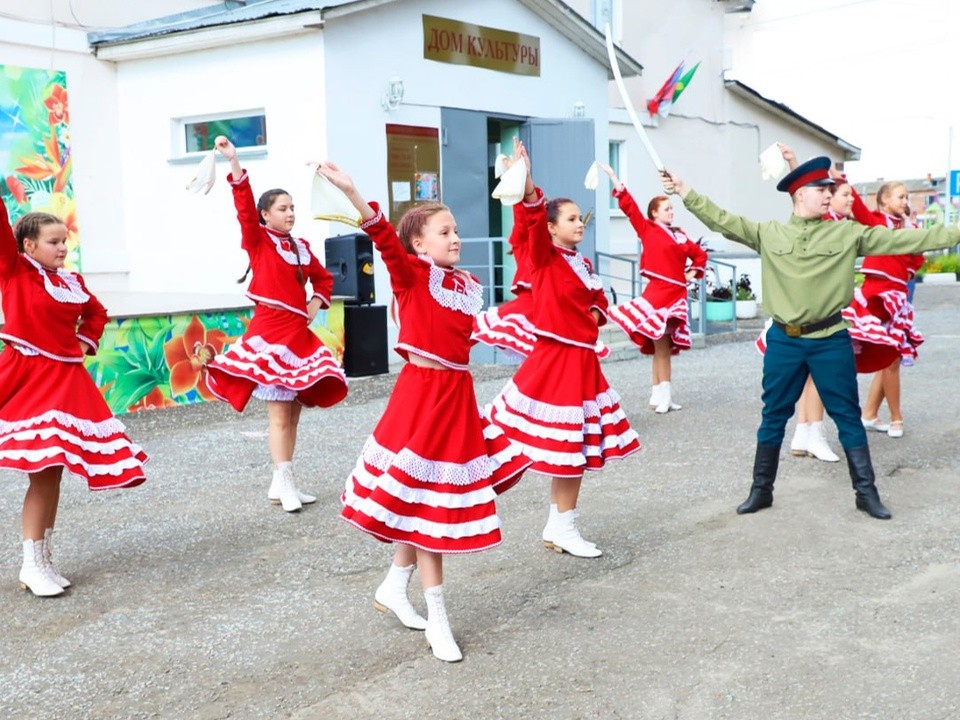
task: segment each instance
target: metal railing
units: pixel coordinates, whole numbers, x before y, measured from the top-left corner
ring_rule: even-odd
[[[688,313],[692,332],[702,334],[737,331],[736,306],[736,289],[739,278],[735,264],[718,260],[709,259],[708,266],[715,279],[713,285],[723,285],[731,290],[730,301],[707,299],[706,275],[698,281],[688,293]],[[638,270],[637,258],[596,251],[595,271],[605,280],[614,305],[640,295],[642,291],[642,279]],[[729,275],[729,281],[717,282]]]

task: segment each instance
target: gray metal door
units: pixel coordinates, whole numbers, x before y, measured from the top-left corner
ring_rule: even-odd
[[[521,125],[520,134],[532,158],[534,180],[543,190],[547,198],[566,197],[577,203],[584,216],[595,213],[596,192],[584,188],[583,179],[589,166],[595,159],[595,147],[594,124],[592,119],[532,119]],[[593,261],[596,248],[596,222],[590,222],[585,229],[584,238],[578,250],[585,256]]]

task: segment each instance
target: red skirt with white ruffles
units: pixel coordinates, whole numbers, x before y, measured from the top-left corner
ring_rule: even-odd
[[[522,446],[525,455],[533,460],[530,470],[553,477],[578,477],[586,470],[600,470],[608,460],[624,458],[640,450],[642,445],[620,406],[620,395],[610,387],[601,371],[597,355],[593,350],[563,343],[540,336],[533,354],[518,370],[514,377],[485,410],[486,416],[512,440]]]
[[[366,443],[342,494],[341,518],[382,541],[399,542],[436,553],[464,553],[480,551],[498,545],[502,540],[495,502],[496,495],[516,483],[531,461],[496,427],[482,419],[474,392],[472,376],[464,371],[431,369],[407,364],[402,369],[383,415]]]
[[[652,278],[641,296],[608,309],[608,317],[621,328],[638,347],[641,354],[654,355],[654,340],[658,340],[669,333],[672,341],[671,354],[675,355],[692,347],[688,320],[687,294],[686,287],[672,284]]]
[[[33,474],[50,467],[61,466],[86,480],[90,491],[136,486],[146,481],[143,466],[149,456],[125,434],[124,425],[113,415],[83,364],[58,361],[39,355],[27,355],[8,345],[0,353],[0,467]]]
[[[309,328],[306,318],[291,312],[257,304],[248,331],[225,351],[207,364],[206,383],[211,392],[219,398],[228,402],[238,411],[242,411],[256,389],[265,389],[264,399],[295,400],[305,407],[329,407],[341,401],[347,395],[347,384],[344,371],[332,353]]]
[[[533,300],[529,290],[518,294],[516,298],[502,305],[490,308],[474,317],[473,331],[471,335],[471,343],[478,343],[503,350],[510,358],[522,361],[531,355],[537,342],[534,325],[529,319],[533,311]],[[609,356],[611,350],[603,342],[598,340],[595,349],[598,359],[602,360]]]
[[[914,326],[914,308],[907,298],[906,292],[898,289],[891,289],[889,282],[867,277],[861,288],[857,288],[852,303],[841,312],[851,326],[849,332],[853,345],[856,365],[858,373],[872,373],[883,369],[902,358],[917,359],[917,348],[925,341],[922,335]]]

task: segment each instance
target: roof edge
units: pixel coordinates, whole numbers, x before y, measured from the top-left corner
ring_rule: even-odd
[[[860,160],[861,148],[846,141],[830,131],[793,110],[785,104],[766,97],[758,91],[739,80],[724,75],[723,80],[725,88],[742,98],[790,122],[827,140],[839,148],[844,154],[843,161],[855,161]]]

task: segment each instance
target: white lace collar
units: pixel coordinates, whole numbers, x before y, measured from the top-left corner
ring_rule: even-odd
[[[440,268],[428,256],[419,255],[420,260],[430,265],[429,271],[428,288],[432,297],[440,306],[472,316],[479,314],[483,306],[483,299],[482,286],[468,273],[452,268]]]
[[[293,237],[276,231],[268,227],[264,226],[268,236],[272,241],[277,252],[283,260],[292,265],[310,265],[310,255],[306,245],[302,240]],[[299,253],[299,261],[297,253],[294,249],[294,243]]]
[[[36,268],[43,280],[45,290],[52,298],[61,303],[85,304],[91,296],[83,288],[76,274],[62,269],[52,271],[45,268],[38,262],[28,255],[22,255]]]
[[[577,251],[571,250],[558,245],[554,245],[561,251],[561,255],[568,265],[587,288],[593,290],[602,289],[603,285],[601,278],[592,272],[592,269],[584,256]]]

